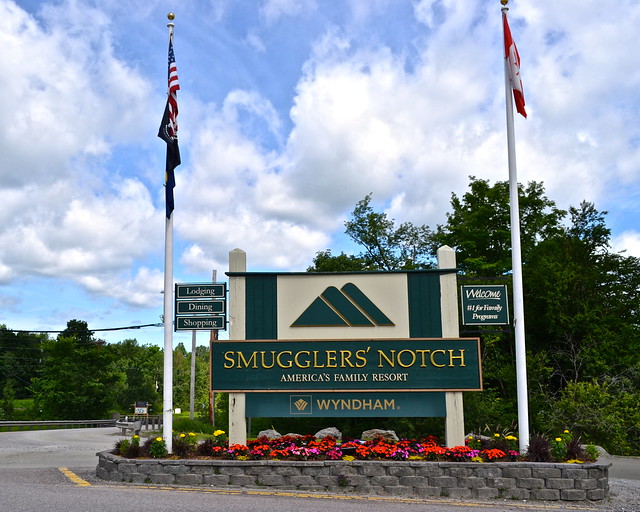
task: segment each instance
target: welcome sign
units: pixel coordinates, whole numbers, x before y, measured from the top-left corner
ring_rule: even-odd
[[[445,391],[477,391],[482,389],[479,342],[477,338],[426,339],[422,338],[405,339],[340,340],[250,341],[220,341],[212,344],[212,388],[218,392],[315,391]]]

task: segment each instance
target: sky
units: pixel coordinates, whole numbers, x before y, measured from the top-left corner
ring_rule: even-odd
[[[176,170],[174,226],[174,281],[181,283],[211,282],[214,269],[223,281],[231,249],[246,250],[248,271],[305,271],[319,250],[358,252],[344,235],[344,223],[357,202],[372,193],[372,205],[396,221],[435,226],[445,223],[452,193],[465,194],[471,176],[495,182],[508,180],[501,4],[495,0],[0,0],[0,40],[5,70],[0,105],[0,323],[14,330],[62,330],[70,319],[85,320],[98,337],[112,343],[134,337],[140,344],[163,344],[162,326],[113,331],[101,329],[161,323],[165,226],[164,181],[165,142],[156,137],[167,95],[168,12],[175,12],[174,50],[180,83],[178,133],[182,163]],[[565,209],[587,199],[606,212],[614,250],[640,257],[640,37],[640,3],[635,0],[604,2],[600,0],[511,0],[508,13],[511,31],[519,51],[528,119],[515,115],[518,180],[543,182],[547,196]],[[191,332],[178,332],[173,342],[191,343]],[[198,344],[207,344],[208,332],[199,332]]]

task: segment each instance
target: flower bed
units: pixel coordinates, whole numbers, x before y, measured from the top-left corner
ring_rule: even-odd
[[[200,442],[194,433],[180,434],[173,439],[173,454],[168,454],[163,438],[149,438],[142,445],[139,436],[119,441],[113,451],[99,453],[97,476],[109,481],[242,488],[258,487],[262,488],[331,491],[348,491],[366,494],[383,494],[421,497],[442,496],[461,498],[493,498],[559,500],[601,500],[608,496],[608,465],[585,463],[577,458],[587,456],[579,444],[572,441],[568,432],[551,442],[536,438],[537,451],[526,456],[540,458],[551,458],[553,453],[570,463],[529,462],[515,450],[516,437],[496,434],[491,438],[468,437],[465,445],[451,448],[440,446],[432,435],[420,440],[402,439],[396,442],[378,438],[367,441],[350,440],[340,443],[333,437],[283,436],[275,439],[259,438],[244,445],[228,445],[221,430]]]

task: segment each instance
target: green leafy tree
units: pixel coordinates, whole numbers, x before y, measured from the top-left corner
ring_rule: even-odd
[[[41,365],[41,343],[47,339],[46,335],[11,331],[4,325],[0,325],[0,389],[10,382],[16,398],[31,398],[30,386],[32,377],[36,375]]]
[[[307,272],[344,272],[363,271],[367,269],[367,262],[362,258],[351,255],[348,255],[342,252],[337,256],[333,256],[330,249],[317,252],[313,260],[313,266],[307,267]]]
[[[451,202],[452,212],[447,214],[447,221],[445,225],[439,225],[432,238],[432,252],[434,253],[440,246],[447,245],[456,250],[458,265],[467,275],[490,277],[505,275],[512,270],[509,182],[498,182],[491,186],[487,180],[481,180],[470,176],[470,190],[460,197],[452,193]],[[525,264],[532,249],[542,240],[560,231],[562,219],[566,212],[557,208],[554,202],[545,196],[542,183],[531,182],[526,186],[518,185],[522,259]]]
[[[43,354],[43,365],[38,377],[34,379],[32,387],[35,404],[44,419],[95,419],[107,417],[114,404],[114,386],[118,379],[118,375],[111,371],[112,354],[102,346],[103,342],[94,339],[85,322],[74,320],[67,323],[67,329],[54,340],[48,340],[42,344]]]

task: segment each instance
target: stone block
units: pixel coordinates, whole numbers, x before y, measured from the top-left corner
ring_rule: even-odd
[[[182,485],[199,485],[203,483],[203,475],[191,473],[187,473],[183,474],[175,474],[175,483]]]
[[[302,468],[298,467],[290,466],[279,466],[274,467],[274,473],[284,476],[290,476],[301,475]]]
[[[576,501],[585,500],[587,497],[586,491],[579,489],[560,489],[560,499],[568,501]]]
[[[445,475],[448,475],[457,478],[470,477],[473,473],[473,469],[469,467],[470,468],[464,467],[450,467],[445,469]]]
[[[229,483],[229,476],[222,474],[210,474],[206,475],[203,475],[203,484],[218,487],[226,487]]]
[[[537,500],[556,501],[560,499],[560,489],[531,489],[531,498]]]
[[[281,486],[285,484],[285,480],[284,476],[280,475],[268,474],[263,475],[257,475],[257,485],[274,486]]]
[[[171,484],[175,483],[175,476],[171,474],[160,473],[148,475],[150,482],[156,484]]]
[[[383,466],[374,464],[369,464],[362,467],[362,473],[366,476],[381,476],[386,475],[386,470]]]
[[[472,498],[472,493],[471,489],[459,487],[447,487],[442,489],[441,495],[446,496],[452,498]]]
[[[520,467],[516,466],[512,467],[505,466],[503,469],[503,477],[508,478],[528,478],[532,477],[532,467]]]
[[[550,478],[559,478],[562,476],[561,469],[556,467],[532,467],[532,478],[541,478],[545,479]]]
[[[587,499],[596,501],[597,500],[602,500],[606,498],[607,494],[604,489],[591,489],[586,491]]]
[[[386,487],[399,485],[399,478],[394,476],[388,476],[373,476],[371,479],[371,484],[375,486],[381,486]]]
[[[482,478],[499,478],[503,477],[502,467],[495,467],[491,464],[484,464],[474,468],[473,475]]]
[[[407,486],[403,486],[399,485],[397,486],[385,486],[385,490],[389,495],[396,496],[413,496],[413,487]]]
[[[431,486],[445,488],[453,487],[457,487],[457,480],[455,477],[447,476],[440,476],[438,477],[434,477],[429,479],[429,483]]]
[[[120,463],[122,464],[118,464],[118,472],[122,474],[129,474],[136,473],[137,471],[137,465],[134,463]]]
[[[500,489],[507,489],[516,487],[516,478],[487,478],[486,483],[487,487],[494,487]]]
[[[471,489],[484,487],[486,486],[486,482],[484,478],[472,477],[464,477],[458,478],[458,487],[466,487]]]
[[[421,467],[416,468],[416,475],[428,477],[436,477],[444,475],[444,469],[437,465],[433,465],[429,464]]]
[[[399,484],[403,486],[407,486],[418,487],[423,486],[428,484],[428,479],[420,476],[400,476],[399,479]]]
[[[562,468],[562,477],[566,478],[575,479],[583,479],[588,478],[588,471],[584,469],[577,467],[570,467],[566,468]]]
[[[547,488],[556,489],[570,489],[574,488],[574,479],[557,478],[547,479]]]
[[[540,478],[520,478],[516,480],[516,487],[520,488],[531,489],[540,489],[545,487],[545,480]]]
[[[487,487],[476,488],[472,489],[472,497],[479,499],[491,499],[500,497],[502,494],[497,488]]]
[[[420,486],[418,487],[414,487],[414,491],[415,495],[422,498],[427,497],[431,497],[440,496],[442,490],[440,487],[426,486]]]
[[[300,486],[311,486],[316,484],[315,480],[312,476],[304,475],[294,476],[289,477],[289,484],[295,487]]]
[[[247,475],[241,474],[243,475],[229,475],[229,481],[230,485],[237,486],[256,486],[256,480],[255,476]]]
[[[504,492],[504,496],[509,499],[520,500],[525,500],[531,498],[531,492],[529,489],[519,488],[510,488]]]
[[[597,489],[598,487],[598,482],[597,480],[592,478],[587,478],[589,479],[581,479],[575,480],[575,488],[578,489],[582,489],[586,490],[593,489]]]
[[[406,466],[390,466],[388,469],[388,474],[392,476],[402,477],[409,476],[415,476],[415,468]]]
[[[164,467],[164,473],[177,475],[179,474],[183,474],[188,472],[188,468],[184,465],[168,465]]]

